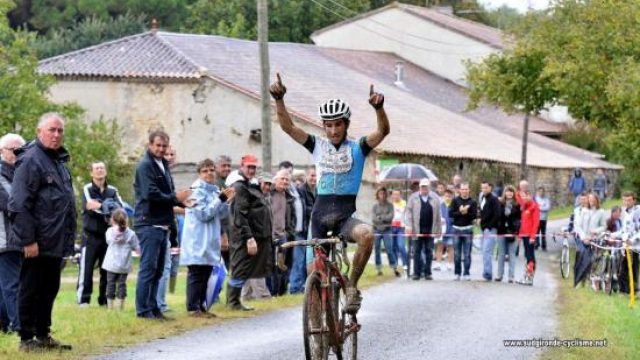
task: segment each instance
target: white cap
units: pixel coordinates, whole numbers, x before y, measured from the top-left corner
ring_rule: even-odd
[[[425,186],[430,186],[430,182],[428,178],[424,178],[420,180],[419,185],[420,187]]]

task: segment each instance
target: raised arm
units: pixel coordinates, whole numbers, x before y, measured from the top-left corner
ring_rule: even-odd
[[[276,73],[277,79],[271,86],[269,90],[272,97],[275,100],[276,104],[277,117],[281,128],[286,133],[293,139],[300,144],[304,144],[309,138],[309,134],[300,128],[296,127],[293,122],[290,115],[287,110],[283,99],[286,92],[286,88],[283,84],[279,73]]]
[[[384,103],[384,95],[380,93],[374,92],[374,86],[370,85],[369,103],[373,106],[376,112],[377,120],[377,127],[375,131],[368,135],[367,134],[366,140],[367,144],[372,148],[374,148],[379,145],[390,132],[390,126],[388,118],[385,111],[383,107]]]

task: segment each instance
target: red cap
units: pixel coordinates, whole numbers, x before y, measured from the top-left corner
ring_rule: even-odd
[[[246,154],[248,155],[244,155],[241,159],[241,165],[253,165],[257,166],[258,164],[258,160],[256,156],[252,154]]]

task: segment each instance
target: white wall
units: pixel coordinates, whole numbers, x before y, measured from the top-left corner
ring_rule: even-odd
[[[123,132],[123,155],[135,160],[145,151],[148,140],[147,136],[150,129],[164,128],[171,137],[171,142],[176,149],[179,163],[195,163],[208,157],[212,159],[221,154],[229,154],[237,167],[243,154],[252,153],[261,158],[261,145],[248,137],[251,129],[261,128],[260,105],[258,100],[208,79],[201,83],[156,83],[109,81],[61,80],[50,89],[50,96],[54,102],[76,102],[86,110],[85,121],[94,121],[101,118],[116,119]],[[288,160],[301,167],[313,165],[310,153],[283,132],[275,120],[275,112],[272,112],[272,163],[275,167],[281,161]],[[364,196],[358,197],[359,217],[368,220],[372,201],[369,195],[374,185],[363,185]],[[374,156],[370,156],[365,166],[364,181],[374,181]],[[188,186],[196,177],[195,171],[192,177],[187,173],[176,174],[176,186]],[[296,121],[297,125],[312,134],[321,134],[322,129],[301,121]]]
[[[476,61],[498,50],[488,45],[395,8],[390,9],[372,15],[314,35],[312,39],[318,46],[349,49],[391,52],[436,74],[458,83],[462,83],[466,72],[463,61],[469,59]]]

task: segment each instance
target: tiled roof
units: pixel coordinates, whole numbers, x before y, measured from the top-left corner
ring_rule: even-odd
[[[320,126],[317,117],[317,106],[328,98],[339,97],[349,102],[353,113],[350,134],[356,138],[372,132],[376,124],[374,111],[368,103],[369,83],[385,94],[387,111],[391,122],[392,132],[378,149],[391,153],[423,155],[456,158],[482,159],[515,164],[520,162],[520,135],[501,130],[476,119],[486,113],[471,115],[461,111],[460,95],[452,88],[419,84],[434,76],[417,67],[408,65],[406,90],[394,85],[393,65],[401,59],[391,54],[362,51],[329,49],[306,44],[271,43],[269,47],[272,78],[280,71],[288,90],[286,101],[288,108],[299,118]],[[41,72],[59,76],[86,76],[127,77],[131,73],[130,66],[137,70],[145,65],[147,77],[160,77],[167,72],[183,78],[204,74],[253,98],[259,98],[260,79],[257,42],[214,36],[158,32],[139,35],[42,61]],[[528,156],[530,166],[556,168],[620,168],[576,148],[532,133]],[[117,58],[109,57],[110,68],[98,61],[93,69],[86,59],[91,51],[91,58],[102,59],[103,45],[105,54],[112,54],[114,48],[127,48]],[[147,53],[157,54],[169,48],[170,66],[156,57],[148,64],[140,65],[140,58]],[[125,47],[117,44],[127,44],[137,41],[150,47],[134,46]],[[503,116],[495,119],[506,124],[508,117]]]
[[[495,28],[459,17],[443,13],[429,8],[395,2],[383,7],[370,11],[331,25],[316,31],[311,36],[312,38],[320,33],[346,25],[391,9],[397,9],[458,33],[477,40],[497,49],[504,49],[504,44],[501,31]]]

